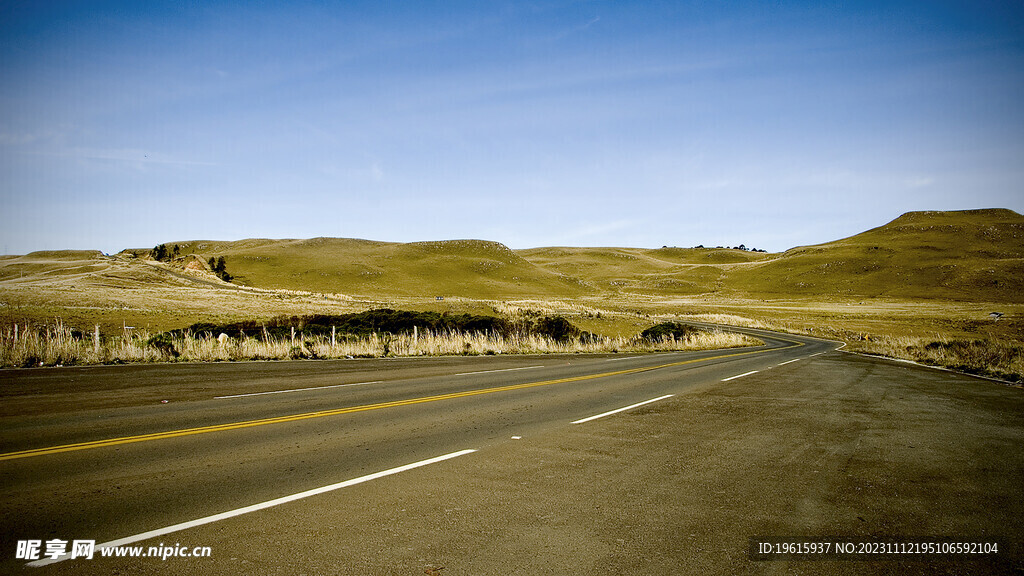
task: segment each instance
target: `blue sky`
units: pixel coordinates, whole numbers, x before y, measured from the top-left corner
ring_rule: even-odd
[[[0,4],[0,242],[5,253],[71,248],[113,251],[177,240],[338,236],[394,241],[476,238],[500,241],[514,248],[559,245],[644,247],[743,244],[775,251],[844,237],[884,223],[906,211],[1005,207],[1024,213],[1024,6],[1018,2],[525,2],[442,2],[25,2]]]

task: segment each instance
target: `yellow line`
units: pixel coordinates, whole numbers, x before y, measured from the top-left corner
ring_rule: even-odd
[[[551,380],[495,387],[402,400],[283,416],[169,431],[57,446],[0,454],[0,461],[119,445],[259,426],[396,407],[502,392],[637,373],[700,362],[765,352],[770,350],[757,350],[682,361],[648,367],[637,368]],[[802,346],[804,343],[778,338]]]

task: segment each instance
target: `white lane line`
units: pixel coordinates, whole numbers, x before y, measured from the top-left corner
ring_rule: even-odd
[[[615,358],[607,359],[603,360],[606,362],[615,361],[629,360],[630,359],[638,358],[641,356],[635,356],[633,357],[629,357]]]
[[[319,390],[342,387],[356,386],[380,383],[383,381],[370,381],[368,382],[363,382],[313,387],[294,389],[279,390],[262,392],[220,396],[213,398],[216,399],[225,399],[245,397],[262,395],[288,393],[302,391]]]
[[[107,542],[94,546],[97,554],[101,549],[122,546],[234,517],[340,489],[428,465],[476,452],[475,448],[456,452],[401,466],[341,482],[221,513]],[[26,564],[35,567],[51,564],[70,558],[69,554],[62,558],[41,560]]]
[[[674,396],[673,394],[669,394],[660,397],[648,400],[632,405],[607,412],[582,419],[572,422],[572,424],[580,424],[618,413],[661,400]]]
[[[801,358],[796,358],[798,359],[795,359],[781,363],[775,366],[782,366],[791,363],[801,360]]]
[[[721,380],[723,382],[724,382],[736,379],[757,373],[759,371],[753,371],[738,375]]]
[[[526,370],[531,369],[542,368],[545,366],[536,366],[523,367],[515,368],[503,369],[480,371],[474,372],[458,373],[453,376],[458,376],[479,374],[500,372],[511,371]]]

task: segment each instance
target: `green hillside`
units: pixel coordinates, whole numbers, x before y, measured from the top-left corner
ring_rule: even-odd
[[[730,272],[726,281],[731,289],[750,295],[767,294],[918,298],[998,302],[1024,302],[1024,217],[1010,210],[973,210],[953,212],[913,212],[905,214],[885,225],[851,237],[823,244],[791,249],[773,259],[736,268]]]
[[[518,251],[524,258],[545,269],[558,272],[607,291],[658,296],[709,294],[740,297],[882,297],[940,299],[994,302],[1024,302],[1024,217],[1012,211],[995,209],[951,212],[912,212],[882,226],[851,237],[818,245],[795,248],[780,254],[753,253],[735,249],[669,248],[650,250],[627,248],[542,248]]]
[[[364,296],[459,296],[475,298],[497,298],[539,296],[574,297],[592,289],[574,280],[535,266],[502,244],[477,240],[458,240],[401,244],[352,239],[316,238],[305,240],[245,240],[233,242],[196,241],[168,243],[179,246],[181,255],[198,254],[204,259],[225,257],[227,269],[236,284],[262,288],[296,290]]]
[[[559,247],[522,250],[517,252],[527,260],[545,269],[573,277],[604,290],[615,292],[659,294],[694,294],[712,291],[720,287],[723,277],[732,264],[764,261],[773,255],[723,248],[672,248],[650,249],[626,248],[578,248]]]
[[[333,238],[298,240],[183,241],[165,244],[173,258],[163,263],[152,262],[149,249],[127,250],[113,258],[94,251],[41,252],[0,259],[0,281],[10,286],[65,286],[71,288],[138,288],[200,285],[209,288],[249,287],[338,294],[360,298],[429,298],[445,296],[495,300],[529,298],[545,299],[663,297],[702,295],[745,298],[889,298],[1024,303],[1024,217],[1010,210],[976,210],[955,212],[911,212],[884,225],[848,238],[773,254],[718,248],[590,248],[552,247],[513,251],[500,243],[476,240],[399,243]],[[207,261],[223,257],[234,284],[223,283],[210,272]]]

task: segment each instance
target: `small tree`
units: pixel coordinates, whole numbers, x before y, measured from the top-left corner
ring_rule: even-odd
[[[155,260],[160,261],[164,261],[168,259],[168,253],[167,248],[165,244],[161,244],[154,247],[151,251],[151,255]]]
[[[219,258],[210,257],[208,264],[213,272],[224,281],[229,282],[233,279],[233,276],[226,271],[226,259],[221,255]]]

